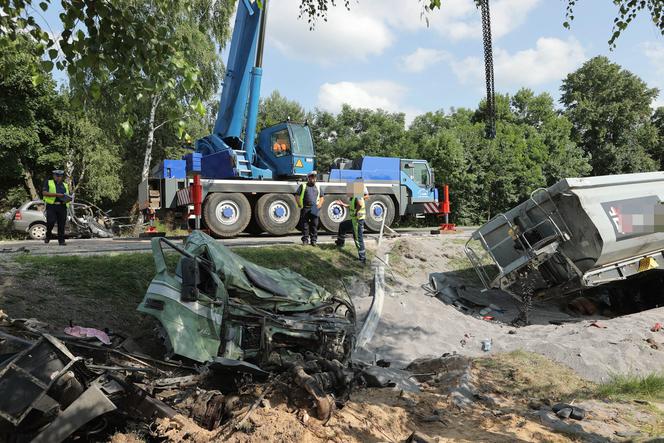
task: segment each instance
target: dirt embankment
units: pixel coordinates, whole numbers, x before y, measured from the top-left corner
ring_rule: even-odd
[[[596,381],[607,380],[612,374],[623,373],[642,375],[651,373],[664,367],[664,332],[652,332],[650,328],[658,322],[664,324],[664,307],[615,318],[577,315],[566,310],[568,299],[552,299],[535,302],[531,314],[532,325],[519,328],[511,327],[510,322],[519,315],[519,303],[509,295],[495,290],[482,292],[482,288],[463,252],[464,239],[440,237],[404,238],[393,241],[390,256],[391,271],[386,271],[388,286],[380,322],[372,340],[358,356],[367,360],[386,359],[398,365],[404,365],[416,358],[454,352],[471,356],[483,356],[482,341],[488,339],[492,344],[491,353],[525,350],[541,354],[575,370],[581,377]],[[451,288],[459,299],[456,306],[435,297],[433,293],[422,287],[432,279],[436,279],[440,287]],[[372,301],[367,296],[358,296],[354,298],[361,319]],[[485,320],[482,313],[488,306],[490,319]]]

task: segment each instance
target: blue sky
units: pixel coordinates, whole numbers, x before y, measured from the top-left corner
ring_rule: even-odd
[[[275,89],[309,109],[317,107],[336,112],[344,102],[357,106],[406,112],[408,121],[419,113],[454,107],[475,107],[484,93],[483,54],[479,12],[470,0],[444,0],[442,10],[430,13],[428,28],[420,16],[422,3],[416,0],[361,0],[352,3],[350,12],[339,6],[330,12],[328,22],[320,22],[314,31],[310,31],[305,21],[298,19],[298,0],[273,0],[270,5],[268,20],[268,39],[264,63],[263,95],[267,96]],[[565,2],[561,0],[491,0],[495,66],[495,84],[497,92],[513,92],[525,85],[537,92],[548,92],[558,99],[561,79],[591,57],[602,54],[638,75],[650,85],[664,89],[664,39],[645,14],[637,19],[618,40],[616,49],[610,52],[607,43],[617,8],[608,0],[589,0],[578,2],[571,31],[563,28]],[[664,92],[653,105],[664,105]]]

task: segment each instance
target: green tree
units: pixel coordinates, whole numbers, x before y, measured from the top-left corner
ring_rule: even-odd
[[[319,167],[330,165],[335,158],[347,158],[352,159],[367,155],[403,157],[407,158],[412,156],[415,152],[415,148],[408,144],[405,128],[405,117],[403,113],[392,113],[381,110],[357,109],[344,104],[340,112],[335,116],[327,112],[317,110],[314,114],[313,123],[314,129],[314,142],[317,149],[317,159]]]
[[[522,89],[512,97],[500,94],[496,96],[496,107],[498,119],[496,140],[485,140],[483,119],[486,108],[483,100],[476,110],[462,109],[454,110],[449,114],[439,111],[421,115],[415,118],[408,131],[409,142],[417,148],[416,157],[428,160],[435,169],[437,185],[449,184],[451,188],[452,209],[457,222],[464,224],[482,222],[495,215],[508,209],[528,197],[533,189],[549,185],[564,177],[586,175],[590,170],[587,156],[570,138],[572,126],[568,119],[555,111],[552,98],[547,94],[535,95],[531,90]]]
[[[651,104],[658,93],[657,89],[648,87],[639,77],[611,62],[603,55],[591,59],[575,72],[571,73],[563,80],[561,101],[565,107],[565,114],[573,124],[573,138],[591,157],[592,171],[594,175],[646,171],[656,169],[657,165],[647,152],[652,151]]]
[[[20,180],[32,199],[38,198],[38,191],[34,184],[34,174],[43,175],[50,164],[47,157],[57,136],[58,129],[55,117],[58,98],[55,92],[55,84],[50,78],[36,84],[31,79],[36,73],[45,74],[39,65],[38,60],[29,50],[31,44],[26,37],[9,42],[5,37],[0,37],[0,41],[4,42],[0,55],[0,174],[5,178],[6,188],[17,185]]]
[[[275,90],[268,97],[260,99],[259,108],[259,112],[257,128],[259,132],[263,129],[288,120],[301,123],[307,119],[307,115],[303,107],[296,101],[288,99]]]
[[[657,132],[657,140],[652,151],[651,155],[655,160],[659,162],[659,170],[664,170],[664,105],[656,109],[652,116],[651,121],[652,125]]]
[[[56,167],[64,167],[70,177],[75,179],[74,191],[81,192],[88,199],[95,201],[117,198],[121,184],[118,175],[119,160],[114,148],[106,141],[100,129],[69,104],[69,96],[65,91],[58,93],[49,73],[41,71],[40,61],[27,50],[32,43],[25,38],[0,46],[0,157],[2,181],[5,189],[16,186],[19,182],[29,192],[29,197],[35,199],[39,197],[39,186],[44,177],[50,176],[50,170]],[[35,72],[43,76],[43,82],[32,82]]]

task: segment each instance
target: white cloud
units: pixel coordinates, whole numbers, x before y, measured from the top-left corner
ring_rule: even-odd
[[[410,123],[415,116],[422,112],[412,107],[401,105],[401,103],[408,89],[395,82],[380,80],[378,81],[354,82],[344,81],[336,83],[325,83],[320,87],[318,97],[318,107],[331,112],[339,112],[345,103],[355,108],[380,109],[391,112],[402,112],[406,114],[406,124]]]
[[[406,88],[394,82],[388,81],[380,81],[352,82],[345,81],[336,83],[324,83],[320,88],[318,98],[318,103],[322,108],[332,112],[339,112],[343,104],[348,104],[354,107],[359,108],[382,109],[390,111],[397,109],[399,100],[401,99],[406,91]]]
[[[655,67],[658,72],[664,75],[664,43],[658,42],[644,42],[642,45],[643,52],[648,58],[651,64]]]
[[[379,55],[394,42],[394,35],[385,24],[374,16],[355,9],[348,11],[342,6],[330,8],[327,22],[319,21],[314,30],[309,30],[309,25],[305,19],[298,19],[300,0],[281,0],[271,3],[269,13],[268,34],[267,39],[283,53],[292,58],[310,60],[327,65],[354,59],[364,60],[371,55]]]
[[[442,3],[441,9],[436,9],[428,14],[429,27],[444,37],[456,40],[471,38],[478,38],[482,35],[480,11],[476,8],[474,0],[447,0]],[[426,29],[427,24],[422,15],[422,2],[411,0],[364,0],[360,2],[359,9],[365,8],[394,28],[401,30],[414,31]],[[524,22],[528,14],[539,4],[541,0],[496,0],[491,2],[491,18],[492,34],[494,38],[499,38],[510,33]]]
[[[661,80],[664,75],[664,43],[652,41],[654,42],[646,42],[642,43],[641,47],[644,53],[654,67],[658,78],[650,82],[652,87],[653,86],[657,87],[660,91],[658,97],[653,100],[652,108],[655,109],[664,105],[664,82]]]
[[[415,0],[364,0],[350,3],[350,12],[341,3],[329,9],[327,21],[318,20],[314,30],[310,30],[306,19],[298,19],[300,0],[281,0],[270,4],[268,26],[268,41],[289,57],[310,60],[326,65],[330,65],[351,60],[366,60],[369,56],[381,54],[395,42],[397,32],[412,32],[432,30],[446,39],[456,40],[481,38],[481,16],[473,0],[446,0],[440,9],[428,13],[429,30],[423,15],[423,3]],[[523,23],[528,15],[542,0],[494,0],[491,4],[493,38],[499,38],[511,32]]]
[[[414,52],[406,56],[402,57],[401,62],[402,69],[408,72],[416,73],[421,72],[442,61],[449,58],[449,54],[445,51],[433,49],[421,48],[417,48]]]
[[[576,40],[572,38],[565,40],[554,38],[538,38],[535,48],[523,50],[510,55],[508,51],[497,48],[494,55],[494,63],[496,87],[500,90],[502,85],[523,86],[534,86],[561,79],[567,74],[577,68],[586,58],[585,52],[581,44]],[[462,83],[476,84],[484,81],[484,60],[479,57],[469,57],[461,60],[452,60],[451,64],[454,72]]]

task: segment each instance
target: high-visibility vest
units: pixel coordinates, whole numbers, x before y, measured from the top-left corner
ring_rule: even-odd
[[[307,184],[302,184],[301,186],[301,190],[300,195],[298,201],[298,207],[303,209],[304,205],[304,197],[306,192]],[[316,200],[317,207],[320,203],[320,188],[319,186],[316,182],[314,185],[316,189],[317,193]]]
[[[48,192],[51,193],[57,193],[56,184],[54,180],[49,180],[48,183]],[[56,200],[56,197],[48,197],[44,196],[43,201],[47,204],[54,204]],[[65,188],[65,194],[69,194],[68,186],[66,182],[62,182]],[[71,204],[67,201],[66,206],[68,206]]]
[[[363,205],[359,210],[356,210],[356,202],[357,198],[353,197],[350,202],[349,211],[350,216],[351,220],[364,220],[366,217],[366,206]]]

